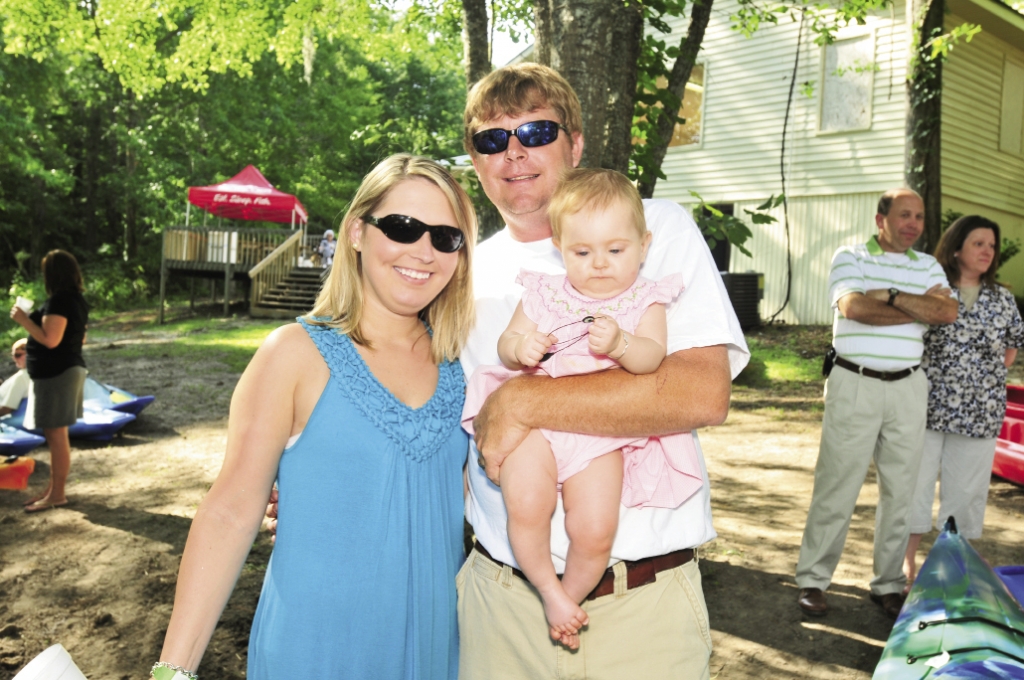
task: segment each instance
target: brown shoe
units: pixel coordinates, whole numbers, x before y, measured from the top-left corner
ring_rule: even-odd
[[[812,616],[824,616],[828,609],[824,592],[818,588],[803,588],[799,590],[798,604],[803,611]]]
[[[901,611],[905,598],[899,593],[889,593],[882,595],[871,593],[870,597],[871,601],[881,606],[886,615],[892,619],[896,619]]]

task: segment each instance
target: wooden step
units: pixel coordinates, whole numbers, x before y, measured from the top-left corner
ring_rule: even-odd
[[[320,290],[327,270],[306,268],[294,268],[250,310],[252,317],[283,317],[308,313],[312,309]]]

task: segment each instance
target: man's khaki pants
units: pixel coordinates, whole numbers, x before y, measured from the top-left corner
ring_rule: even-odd
[[[497,564],[473,550],[457,577],[460,648],[459,680],[669,680],[680,679],[707,680],[712,642],[697,560],[657,574],[657,582],[626,591],[625,565],[618,563],[615,568],[617,577],[615,593],[582,604],[591,621],[581,633],[579,650],[571,652],[550,639],[539,593],[527,582],[514,575],[509,567]]]
[[[798,587],[827,589],[840,559],[856,502],[873,457],[878,475],[879,499],[875,524],[872,592],[877,595],[901,592],[905,584],[902,565],[909,536],[909,514],[922,452],[927,409],[928,382],[921,369],[901,380],[889,382],[865,377],[836,365],[826,383],[824,419],[813,493],[796,572]]]

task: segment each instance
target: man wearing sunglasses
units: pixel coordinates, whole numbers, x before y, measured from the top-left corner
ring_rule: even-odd
[[[477,542],[459,575],[460,679],[503,678],[541,679],[708,678],[711,637],[694,549],[717,536],[712,528],[707,474],[703,489],[678,508],[621,508],[619,528],[612,550],[613,566],[583,604],[590,618],[575,653],[549,639],[540,597],[518,572],[506,533],[507,517],[499,488],[493,484],[502,461],[536,427],[612,436],[653,436],[720,424],[727,414],[731,380],[747,363],[749,352],[708,248],[691,217],[677,203],[645,201],[646,220],[654,238],[641,274],[655,280],[677,271],[684,275],[685,291],[667,310],[669,355],[655,374],[636,376],[620,370],[554,379],[532,376],[512,379],[491,396],[474,422],[476,438],[469,455],[466,512]],[[520,269],[564,274],[560,253],[552,246],[547,207],[563,170],[579,165],[584,143],[579,101],[567,82],[552,69],[535,64],[522,64],[497,70],[478,83],[469,94],[465,115],[465,142],[485,192],[506,220],[506,228],[476,248],[474,266],[477,324],[460,359],[467,376],[480,364],[498,364],[496,341],[510,319],[523,291],[514,281]],[[568,544],[560,502],[552,521],[552,557],[561,572]]]
[[[16,341],[12,347],[12,358],[18,371],[0,385],[0,416],[6,415],[18,409],[22,400],[27,398],[31,380],[26,369],[27,355],[27,339],[23,338]]]

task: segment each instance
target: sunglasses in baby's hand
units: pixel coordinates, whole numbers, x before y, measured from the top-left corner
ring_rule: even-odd
[[[589,334],[589,328],[588,332],[565,340],[560,340],[554,343],[549,347],[549,351],[542,355],[541,362],[546,362],[555,354],[579,342]],[[574,322],[557,327],[549,333],[553,334],[557,331],[575,325],[579,322]],[[595,317],[588,315],[581,319],[582,323],[590,324],[595,321]]]
[[[478,153],[488,155],[502,152],[506,150],[512,136],[516,136],[522,146],[531,148],[552,144],[558,137],[559,129],[570,132],[565,126],[554,121],[542,120],[524,123],[514,130],[495,128],[485,130],[475,133],[472,137],[473,146]]]
[[[418,219],[403,215],[392,214],[382,217],[375,217],[371,215],[366,215],[361,218],[366,223],[376,227],[389,239],[397,243],[410,244],[417,242],[425,232],[429,232],[431,244],[437,251],[445,253],[452,253],[457,251],[464,245],[465,237],[462,231],[455,227],[440,225],[428,225]]]

